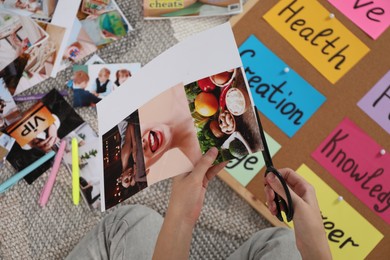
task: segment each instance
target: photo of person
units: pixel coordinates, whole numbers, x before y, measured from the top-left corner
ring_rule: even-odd
[[[91,106],[95,106],[101,99],[86,89],[88,84],[89,84],[90,78],[88,75],[88,73],[83,70],[78,70],[74,72],[73,77],[73,87],[72,85],[73,91],[73,106],[76,107]]]
[[[190,111],[188,107],[187,98],[182,83],[162,93],[144,105],[139,110],[140,124],[144,156],[148,185],[150,185],[161,180],[166,179],[178,174],[190,171],[202,155],[196,133],[196,131]],[[176,164],[171,162],[181,162]]]
[[[130,77],[127,75],[131,75],[141,68],[140,63],[106,64],[101,64],[80,65],[74,65],[73,70],[74,71],[73,78],[70,82],[69,85],[73,87],[74,91],[74,107],[89,106],[93,106],[103,98],[107,96],[117,88],[116,81],[118,84],[122,84]]]
[[[105,207],[109,208],[119,203],[147,187],[146,173],[142,148],[142,141],[140,128],[138,111],[136,111],[103,135],[103,150],[104,172],[104,189]]]
[[[4,9],[0,9],[0,70],[4,69],[5,67],[23,53],[34,46],[45,41],[48,37],[44,30],[37,25],[32,19],[28,17],[24,17],[8,11]]]
[[[58,0],[3,0],[3,7],[11,10],[23,16],[31,16],[32,18],[36,18],[41,20],[50,21],[57,5]]]
[[[15,143],[15,139],[8,135],[4,133],[0,132],[0,167],[2,166],[6,159],[6,157],[11,149],[12,149],[13,144]]]
[[[77,16],[81,23],[83,27],[96,46],[99,47],[112,42],[121,38],[127,34],[132,28],[131,26],[117,5],[114,0],[106,1],[98,1],[90,0],[88,1],[83,1],[80,6]]]
[[[88,89],[89,93],[90,92],[99,98],[101,98],[105,97],[111,93],[114,89],[114,84],[110,79],[111,72],[108,68],[104,67],[103,68],[99,70],[98,76],[92,81],[92,83]]]
[[[125,69],[119,69],[121,70],[117,70],[116,75],[115,85],[118,87],[125,82],[128,78],[132,76],[131,72],[129,70]]]
[[[51,149],[58,150],[59,141],[76,128],[85,122],[73,109],[56,89],[53,89],[39,101],[44,105],[45,108],[49,110],[54,119],[54,123],[49,127],[43,131],[43,135],[37,132],[34,139],[26,145],[22,147],[16,141],[7,157],[7,159],[18,172],[23,169],[41,157]],[[51,166],[53,160],[49,160],[25,177],[25,180],[30,184]],[[13,125],[18,125],[20,121],[15,121]],[[5,130],[8,135],[8,128]]]

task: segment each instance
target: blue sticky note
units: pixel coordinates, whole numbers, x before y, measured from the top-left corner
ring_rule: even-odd
[[[282,130],[286,134],[291,137],[296,133],[327,99],[293,70],[282,60],[271,51],[252,34],[239,48],[240,53],[254,102],[259,110]]]

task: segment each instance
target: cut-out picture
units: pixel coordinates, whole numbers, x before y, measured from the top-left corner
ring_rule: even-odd
[[[223,72],[207,77],[186,85],[185,89],[188,100],[189,107],[197,130],[197,135],[202,153],[215,146],[219,149],[219,155],[217,158],[217,162],[227,161],[235,158],[239,158],[262,149],[259,130],[254,112],[253,106],[243,77],[241,68],[237,68]]]
[[[10,9],[15,12],[23,16],[29,16],[41,20],[50,21],[54,13],[58,0],[3,0],[3,4],[1,4],[4,8]]]
[[[13,96],[21,79],[23,75],[24,69],[26,66],[30,56],[28,54],[24,53],[17,58],[9,64],[2,70],[0,72],[0,78],[2,78],[5,85],[8,90],[12,96]]]
[[[83,11],[83,2],[81,3],[77,14],[77,18],[74,20],[70,36],[67,43],[67,47],[63,55],[63,59],[61,65],[62,69],[94,52],[98,49],[109,43],[116,41],[126,35],[132,28],[119,8],[113,0],[111,0],[109,4],[106,8],[102,9],[96,14],[92,14]]]
[[[49,35],[48,39],[42,43],[37,45],[30,49],[26,52],[30,57],[26,66],[24,69],[23,77],[21,77],[20,81],[14,94],[12,95],[16,95],[30,88],[46,79],[50,77],[55,63],[58,58],[58,53],[59,49],[64,37],[65,29],[61,27],[51,24],[39,22],[39,26]]]
[[[140,63],[135,63],[127,64],[94,64],[86,66],[75,65],[73,69],[74,72],[73,77],[74,101],[74,107],[87,106],[93,106],[103,98],[107,96],[114,91],[137,71],[140,69]]]
[[[99,144],[99,140],[97,135],[87,123],[84,123],[64,138],[67,144],[63,158],[65,164],[71,175],[72,171],[72,157],[71,144],[72,138],[76,138],[78,142],[79,156],[80,182],[80,190],[85,200],[90,207],[96,209],[100,208],[100,176],[98,168],[98,161],[100,157],[98,156]]]
[[[0,70],[4,69],[5,67],[23,53],[34,46],[46,40],[48,36],[31,18],[18,15],[12,12],[8,11],[4,9],[0,9]]]
[[[53,89],[38,102],[25,112],[20,120],[16,121],[5,129],[6,133],[14,137],[16,141],[7,158],[7,159],[16,170],[20,171],[41,157],[49,151],[57,149],[60,140],[84,122],[82,118],[78,115],[57,90]],[[53,160],[49,160],[24,178],[30,184],[51,166]]]
[[[4,133],[0,132],[0,166],[2,166],[6,159],[6,157],[11,149],[15,141],[15,139],[8,135]]]
[[[4,130],[7,127],[20,118],[20,111],[18,108],[5,84],[4,80],[0,77],[0,131]]]
[[[195,164],[201,157],[201,152],[197,138],[196,131],[190,111],[188,107],[187,98],[182,83],[162,93],[144,105],[139,109],[139,113],[145,165],[147,174],[148,186],[161,180],[192,170]]]
[[[119,203],[147,187],[146,173],[143,152],[143,146],[139,120],[139,115],[137,110],[102,136],[103,154],[99,158],[103,157],[104,171],[104,188],[105,208],[107,209]]]

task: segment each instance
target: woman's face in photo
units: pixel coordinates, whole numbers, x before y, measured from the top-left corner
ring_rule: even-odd
[[[146,168],[147,168],[158,160],[162,156],[164,152],[168,150],[171,144],[172,140],[172,136],[171,129],[166,125],[161,124],[159,125],[152,125],[148,124],[150,125],[141,126],[142,136],[142,142]]]

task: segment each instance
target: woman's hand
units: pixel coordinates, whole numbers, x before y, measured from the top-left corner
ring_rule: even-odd
[[[332,259],[332,258],[323,224],[321,215],[315,192],[314,187],[294,171],[290,169],[281,169],[279,171],[288,185],[290,189],[294,210],[293,222],[297,246],[304,260],[305,259]],[[274,191],[287,201],[285,193],[281,183],[274,174],[270,173],[265,177],[265,191],[268,207],[272,214],[276,215],[277,211],[275,202],[274,201]]]
[[[212,165],[218,154],[218,150],[213,147],[206,153],[196,165],[192,172],[175,177],[173,181],[172,191],[167,214],[171,214],[185,222],[186,224],[194,226],[200,214],[203,205],[206,189],[208,185],[208,182],[214,178],[220,170],[226,166],[226,162],[213,166]]]
[[[196,165],[192,172],[175,177],[173,181],[171,196],[166,216],[157,241],[153,259],[188,259],[190,246],[192,237],[192,231],[199,216],[203,205],[206,189],[210,180],[214,178],[219,171],[227,164],[223,163],[213,166],[212,165],[216,158],[218,153],[217,148],[211,148],[200,160]]]

